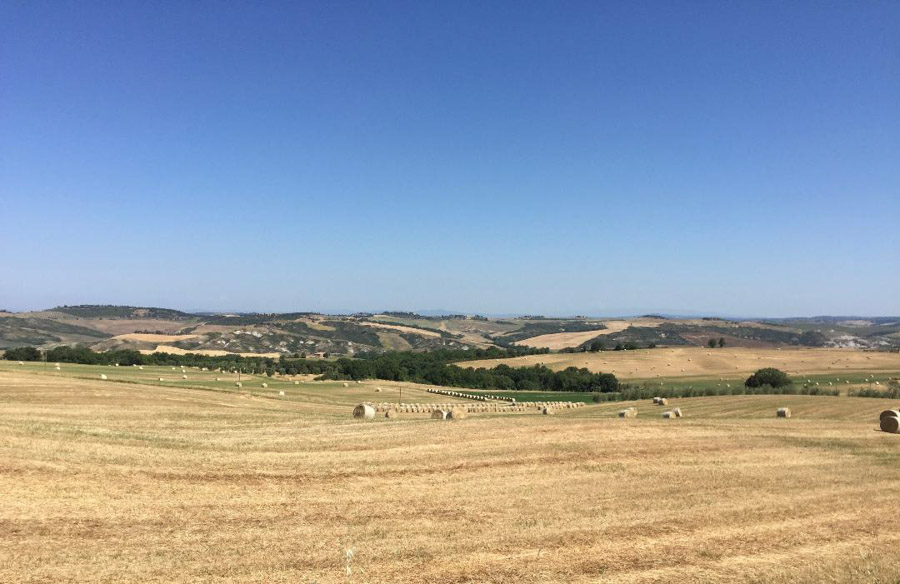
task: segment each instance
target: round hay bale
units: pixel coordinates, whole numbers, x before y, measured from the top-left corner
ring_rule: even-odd
[[[658,397],[654,397],[653,400],[653,404],[655,405],[659,404],[659,403],[662,398]]]
[[[542,410],[542,414],[545,415],[554,415],[554,410],[549,407],[544,407]]]
[[[448,419],[452,419],[455,420],[460,419],[464,419],[467,417],[467,413],[465,409],[461,408],[454,408],[450,410],[448,415]]]
[[[666,398],[660,398],[658,405],[668,405],[668,399]]]
[[[345,382],[342,384],[344,388],[345,388],[349,387],[349,383]]]
[[[56,366],[55,369],[56,371],[60,371],[61,370],[60,366]]]
[[[294,385],[298,385],[301,383],[298,381],[294,381],[294,383],[293,381]]]
[[[143,366],[139,366],[139,368],[138,366],[139,370],[143,370]]]
[[[109,378],[104,374],[100,374],[100,379],[102,380],[106,380]]]
[[[18,365],[24,365],[24,362],[22,361],[18,361]]]
[[[217,382],[221,381],[221,378],[220,377],[216,377],[215,380]]]
[[[375,409],[371,405],[365,404],[359,404],[354,408],[353,413],[353,417],[357,419],[375,419]]]
[[[667,411],[662,414],[662,417],[665,419],[675,418],[675,414],[671,411]]]
[[[880,427],[882,431],[890,433],[900,433],[900,417],[889,416],[881,419],[880,422]]]
[[[431,419],[436,419],[443,420],[447,419],[448,412],[442,409],[433,410],[431,415]]]
[[[164,381],[164,378],[163,377],[159,377],[158,380],[159,381]]]
[[[618,417],[623,418],[632,418],[637,417],[637,408],[632,407],[618,411]]]
[[[784,418],[790,418],[792,414],[790,408],[784,407],[780,408],[778,408],[776,412],[777,417]]]
[[[279,396],[285,396],[285,392],[283,391],[279,391]]]
[[[675,409],[671,410],[674,415],[679,418],[684,416],[683,415],[682,410],[679,408],[673,408]]]
[[[396,418],[399,416],[399,412],[397,410],[393,409],[388,409],[385,414],[386,419],[387,418]]]
[[[236,387],[240,388],[242,387],[242,383],[240,382],[236,382],[235,385]]]
[[[264,388],[268,388],[268,384],[264,382],[264,383],[261,384],[261,387]]]
[[[187,378],[187,376],[186,375],[182,375],[182,379],[186,380]]]
[[[376,387],[375,392],[380,392],[378,393],[382,392],[382,388],[380,387]]]
[[[881,412],[879,419],[882,420],[888,417],[895,417],[900,418],[900,409],[889,409]]]

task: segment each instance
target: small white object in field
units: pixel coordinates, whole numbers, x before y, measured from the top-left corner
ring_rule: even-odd
[[[790,418],[791,416],[791,412],[790,408],[782,407],[783,408],[778,408],[776,412],[777,416],[777,417]]]
[[[268,384],[264,382],[264,383],[261,384],[261,387],[264,388],[268,388]]]
[[[143,366],[139,366],[139,368],[138,366],[139,370],[143,370]]]
[[[163,377],[159,377],[158,380],[159,381],[164,381],[164,378]]]
[[[105,374],[101,374],[100,376],[101,380],[106,380],[108,379],[106,375]]]
[[[345,387],[345,388],[349,387],[349,384],[345,382],[343,383],[343,387]]]
[[[56,366],[55,369],[55,370],[59,371],[61,370],[60,366]]]
[[[285,392],[283,391],[279,391],[279,395],[282,396],[286,395],[285,394]]]
[[[182,379],[186,380],[187,378],[187,376],[186,375],[182,375]]]
[[[294,381],[294,385],[299,385],[300,382],[298,381]]]
[[[236,387],[240,388],[242,387],[242,383],[240,382],[236,382],[235,385]]]
[[[18,361],[18,365],[24,365],[24,362],[20,361]]]

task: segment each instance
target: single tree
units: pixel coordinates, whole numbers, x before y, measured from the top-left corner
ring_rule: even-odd
[[[764,368],[758,370],[747,379],[745,383],[745,387],[756,388],[766,385],[775,388],[790,386],[792,382],[786,373],[776,368]]]

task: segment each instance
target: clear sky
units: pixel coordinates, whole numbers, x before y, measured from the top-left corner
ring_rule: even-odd
[[[617,314],[665,311],[751,316],[900,314],[900,2],[549,2],[39,2],[6,0],[0,11],[0,308],[24,311],[62,304],[103,303],[245,311],[435,309],[488,313]]]

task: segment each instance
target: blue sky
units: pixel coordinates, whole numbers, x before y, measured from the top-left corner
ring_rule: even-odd
[[[440,308],[482,313],[618,314],[666,311],[752,316],[900,313],[900,2],[382,2],[378,3],[10,2],[0,3],[0,247],[3,251],[0,308],[22,310],[86,302],[223,310],[360,310]]]

